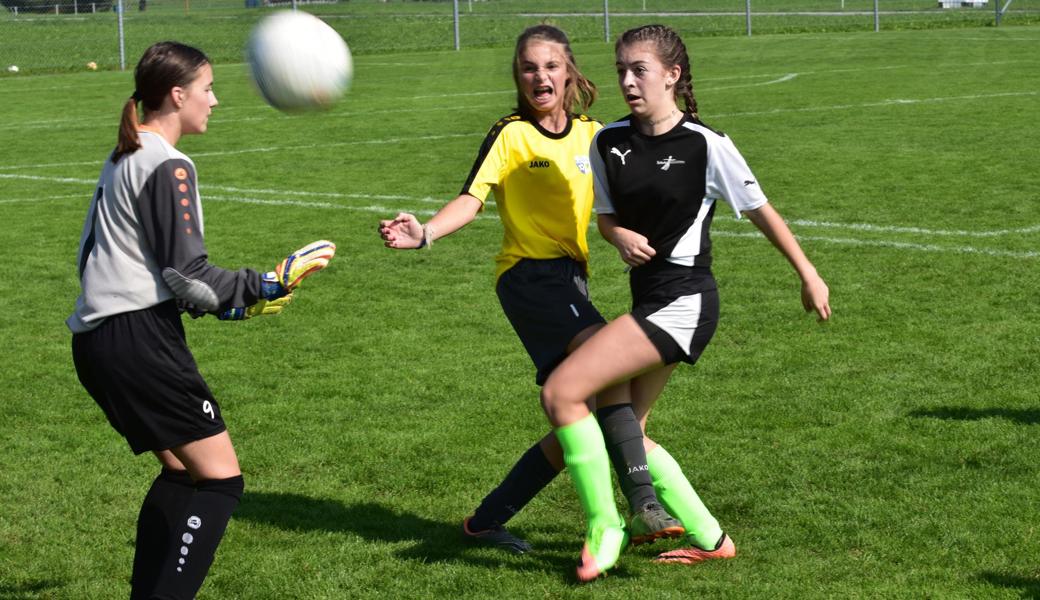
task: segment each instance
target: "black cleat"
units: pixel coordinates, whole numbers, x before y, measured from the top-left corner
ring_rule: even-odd
[[[632,544],[637,545],[653,542],[658,539],[667,538],[677,538],[682,536],[685,532],[683,524],[666,512],[660,504],[647,503],[631,517],[629,528]]]
[[[461,526],[465,539],[487,546],[499,548],[514,554],[523,554],[533,549],[531,544],[525,540],[512,534],[504,526],[499,526],[485,530],[473,532],[469,528],[469,522],[470,518],[466,518]]]

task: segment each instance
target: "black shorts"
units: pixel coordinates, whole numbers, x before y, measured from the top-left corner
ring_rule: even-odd
[[[568,346],[578,333],[593,325],[606,323],[589,298],[586,275],[582,265],[569,257],[545,260],[523,259],[500,276],[496,289],[502,308],[536,367],[536,383],[542,386],[554,368],[566,358]]]
[[[630,281],[633,300],[632,315],[659,352],[665,364],[684,362],[695,364],[715,333],[719,318],[719,298],[716,283],[709,268],[703,267],[685,267],[664,262],[663,264],[651,263],[632,271]]]
[[[104,412],[112,426],[125,437],[134,453],[169,449],[223,432],[226,428],[216,401],[201,375],[187,345],[179,311],[172,300],[150,308],[111,316],[93,331],[72,335],[73,358],[80,381]]]

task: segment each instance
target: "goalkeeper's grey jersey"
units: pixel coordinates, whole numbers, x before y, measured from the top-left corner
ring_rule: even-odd
[[[139,131],[142,148],[115,161],[106,161],[86,217],[78,252],[78,267],[82,291],[76,301],[74,313],[65,321],[72,332],[79,333],[96,328],[107,316],[148,308],[172,299],[196,311],[216,313],[229,307],[249,306],[257,301],[260,291],[260,274],[251,270],[228,271],[209,264],[203,237],[203,216],[194,163],[157,133]]]

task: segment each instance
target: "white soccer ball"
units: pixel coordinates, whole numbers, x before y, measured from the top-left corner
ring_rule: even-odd
[[[246,51],[253,80],[264,99],[276,109],[290,112],[329,107],[341,97],[350,84],[353,73],[352,56],[347,45],[337,32],[319,18],[301,11],[282,11],[263,18],[251,32]]]
[[[15,73],[19,72],[19,67],[16,65],[9,65],[7,69],[8,72]]]

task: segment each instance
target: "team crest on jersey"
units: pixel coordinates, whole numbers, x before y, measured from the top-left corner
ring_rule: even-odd
[[[676,159],[670,155],[665,159],[657,161],[656,160],[656,164],[661,166],[661,171],[668,171],[671,166],[685,164],[685,161]]]
[[[587,155],[581,155],[575,157],[575,163],[577,167],[581,174],[586,174],[590,172],[591,166],[589,158]]]

